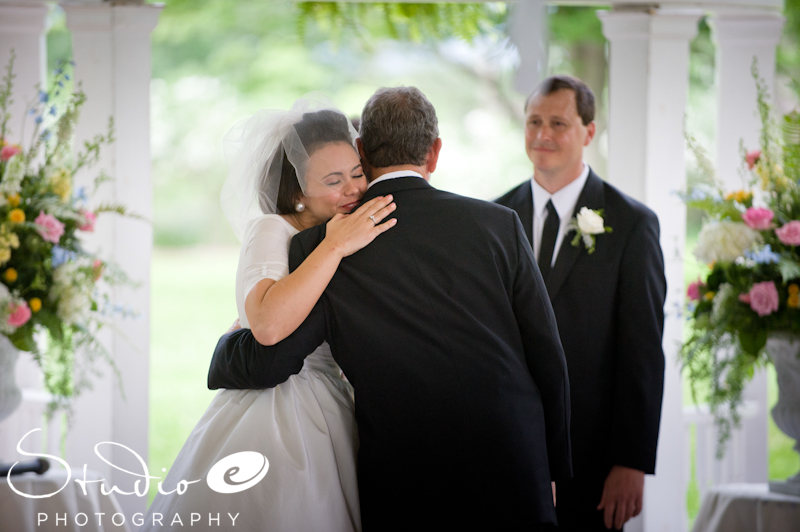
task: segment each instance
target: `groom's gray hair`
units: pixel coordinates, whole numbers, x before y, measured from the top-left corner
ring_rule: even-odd
[[[379,88],[366,103],[361,116],[360,135],[365,157],[370,165],[377,168],[410,164],[417,166],[425,164],[427,154],[439,135],[437,118],[434,107],[421,91],[414,87]]]

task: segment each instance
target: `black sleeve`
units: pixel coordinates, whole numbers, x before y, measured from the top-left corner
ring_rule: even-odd
[[[323,307],[318,303],[307,318],[294,333],[282,341],[272,346],[265,346],[258,343],[249,329],[242,329],[223,335],[218,342],[212,358],[208,376],[208,388],[253,389],[273,387],[283,382],[302,368],[305,357],[324,341],[326,329]]]
[[[636,224],[626,244],[620,271],[616,324],[617,352],[614,398],[615,407],[611,431],[614,453],[614,463],[641,470],[647,473],[654,473],[663,393],[665,361],[662,345],[666,288],[663,258],[659,238],[659,224],[655,214],[648,212],[642,221]]]
[[[544,411],[550,472],[553,480],[564,480],[572,477],[572,461],[570,431],[570,394],[566,360],[557,327],[555,316],[540,272],[533,257],[532,251],[518,216],[513,213],[517,253],[517,264],[513,288],[513,305],[524,347],[529,371],[540,392]]]

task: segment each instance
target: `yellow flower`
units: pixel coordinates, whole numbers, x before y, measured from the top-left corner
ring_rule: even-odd
[[[800,287],[796,284],[793,283],[788,286],[788,293],[791,295],[796,295],[800,294]]]
[[[10,260],[11,256],[11,252],[9,248],[0,247],[0,266],[9,260]]]
[[[23,210],[18,208],[14,208],[9,213],[9,220],[14,223],[20,223],[24,222],[26,218]]]
[[[55,194],[56,194],[66,203],[70,198],[72,189],[71,176],[68,170],[61,168],[51,174],[50,181],[51,188]]]
[[[13,268],[9,268],[4,272],[3,276],[5,280],[9,283],[13,283],[14,282],[18,279],[18,275],[17,271]]]
[[[42,306],[42,302],[40,298],[36,297],[29,299],[29,306],[32,312],[36,313],[40,310]]]
[[[728,193],[725,197],[725,200],[733,200],[740,203],[744,203],[752,199],[752,193],[743,189]]]
[[[800,308],[800,294],[794,293],[796,294],[791,294],[787,299],[787,306],[790,308]]]
[[[7,200],[9,205],[13,208],[14,208],[18,207],[21,201],[20,195],[15,193],[7,196]]]
[[[711,291],[704,293],[704,298],[708,301],[714,300],[713,299],[715,295],[715,292]]]

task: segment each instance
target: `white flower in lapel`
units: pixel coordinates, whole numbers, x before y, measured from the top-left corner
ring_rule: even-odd
[[[607,232],[612,232],[612,228],[604,225],[604,220],[602,216],[602,210],[593,210],[584,206],[580,210],[567,224],[567,231],[576,231],[570,245],[578,246],[581,239],[589,255],[595,251],[595,235]]]

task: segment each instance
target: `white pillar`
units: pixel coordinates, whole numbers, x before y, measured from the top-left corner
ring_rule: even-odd
[[[43,1],[21,1],[17,4],[0,2],[0,66],[4,74],[12,48],[16,57],[14,68],[15,78],[12,96],[14,100],[10,108],[12,119],[8,124],[12,134],[9,140],[27,144],[27,140],[14,137],[20,135],[22,122],[27,106],[35,95],[34,88],[45,79],[46,59],[45,32],[45,21],[48,9]],[[30,123],[27,132],[31,130]]]
[[[683,250],[685,243],[685,207],[675,193],[685,186],[684,136],[684,120],[689,78],[689,43],[696,33],[700,12],[695,10],[660,9],[628,10],[616,9],[599,13],[604,33],[609,42],[609,147],[608,180],[652,208],[659,217],[668,289],[665,311],[664,349],[666,360],[665,388],[655,477],[647,477],[644,508],[641,516],[630,523],[626,530],[679,531],[687,529],[683,449],[682,390],[680,371],[677,361],[677,348],[682,338],[682,318],[678,312],[683,302]]]
[[[740,142],[747,150],[758,149],[761,124],[757,110],[755,82],[751,73],[751,66],[755,57],[760,77],[765,81],[772,99],[775,71],[775,55],[784,20],[777,12],[738,9],[718,12],[710,19],[716,47],[717,136],[716,157],[716,174],[728,190],[744,189],[748,178],[742,172]],[[745,389],[744,398],[755,406],[755,414],[742,423],[742,433],[748,459],[737,471],[732,481],[766,482],[768,474],[768,457],[767,424],[768,408],[766,372],[760,370]]]
[[[780,14],[763,11],[739,11],[717,13],[711,17],[710,22],[716,47],[717,132],[716,167],[718,177],[730,188],[742,188],[740,147],[740,140],[747,149],[757,149],[759,144],[760,120],[757,112],[755,83],[751,73],[753,58],[757,60],[759,75],[765,82],[772,96],[775,73],[775,56],[784,20]]]
[[[48,9],[44,2],[20,0],[16,3],[0,2],[0,67],[4,75],[12,48],[16,57],[13,71],[15,75],[12,93],[13,102],[9,108],[11,118],[7,124],[6,136],[9,142],[29,146],[33,122],[26,114],[26,109],[36,97],[35,87],[44,82],[46,66],[45,25]],[[27,353],[21,353],[16,366],[16,380],[23,393],[23,401],[18,410],[0,424],[0,461],[10,461],[23,458],[16,451],[16,444],[23,435],[31,429],[43,426],[43,412],[48,399],[44,392],[41,372]],[[26,441],[26,450],[41,450],[41,438],[31,438]],[[27,123],[23,132],[23,122],[26,118]]]
[[[520,0],[513,8],[510,19],[510,36],[518,51],[520,60],[515,77],[514,86],[520,93],[528,95],[544,77],[547,70],[548,57],[547,6],[545,0]]]
[[[113,179],[107,188],[109,201],[125,204],[128,209],[148,220],[152,220],[152,194],[150,148],[150,90],[151,68],[150,33],[156,25],[160,6],[125,3],[70,3],[64,5],[68,28],[72,32],[76,79],[82,83],[87,96],[87,102],[76,131],[79,142],[105,130],[109,115],[114,117],[116,142],[103,150],[100,165],[91,174],[81,176],[85,182],[103,168]],[[148,453],[149,309],[149,286],[152,231],[151,222],[118,217],[109,213],[98,221],[99,232],[93,242],[105,256],[118,263],[137,284],[135,288],[116,289],[115,302],[138,313],[137,317],[115,319],[115,331],[108,337],[111,354],[119,370],[124,392],[124,398],[112,373],[106,370],[106,378],[96,382],[94,390],[81,398],[68,445],[70,460],[97,468],[115,484],[127,491],[133,490],[134,477],[105,469],[92,454],[92,446],[99,441],[109,440],[127,446],[146,461]],[[117,448],[108,453],[115,464],[142,471],[130,452]],[[147,497],[120,497],[120,504],[128,514],[145,509]]]

